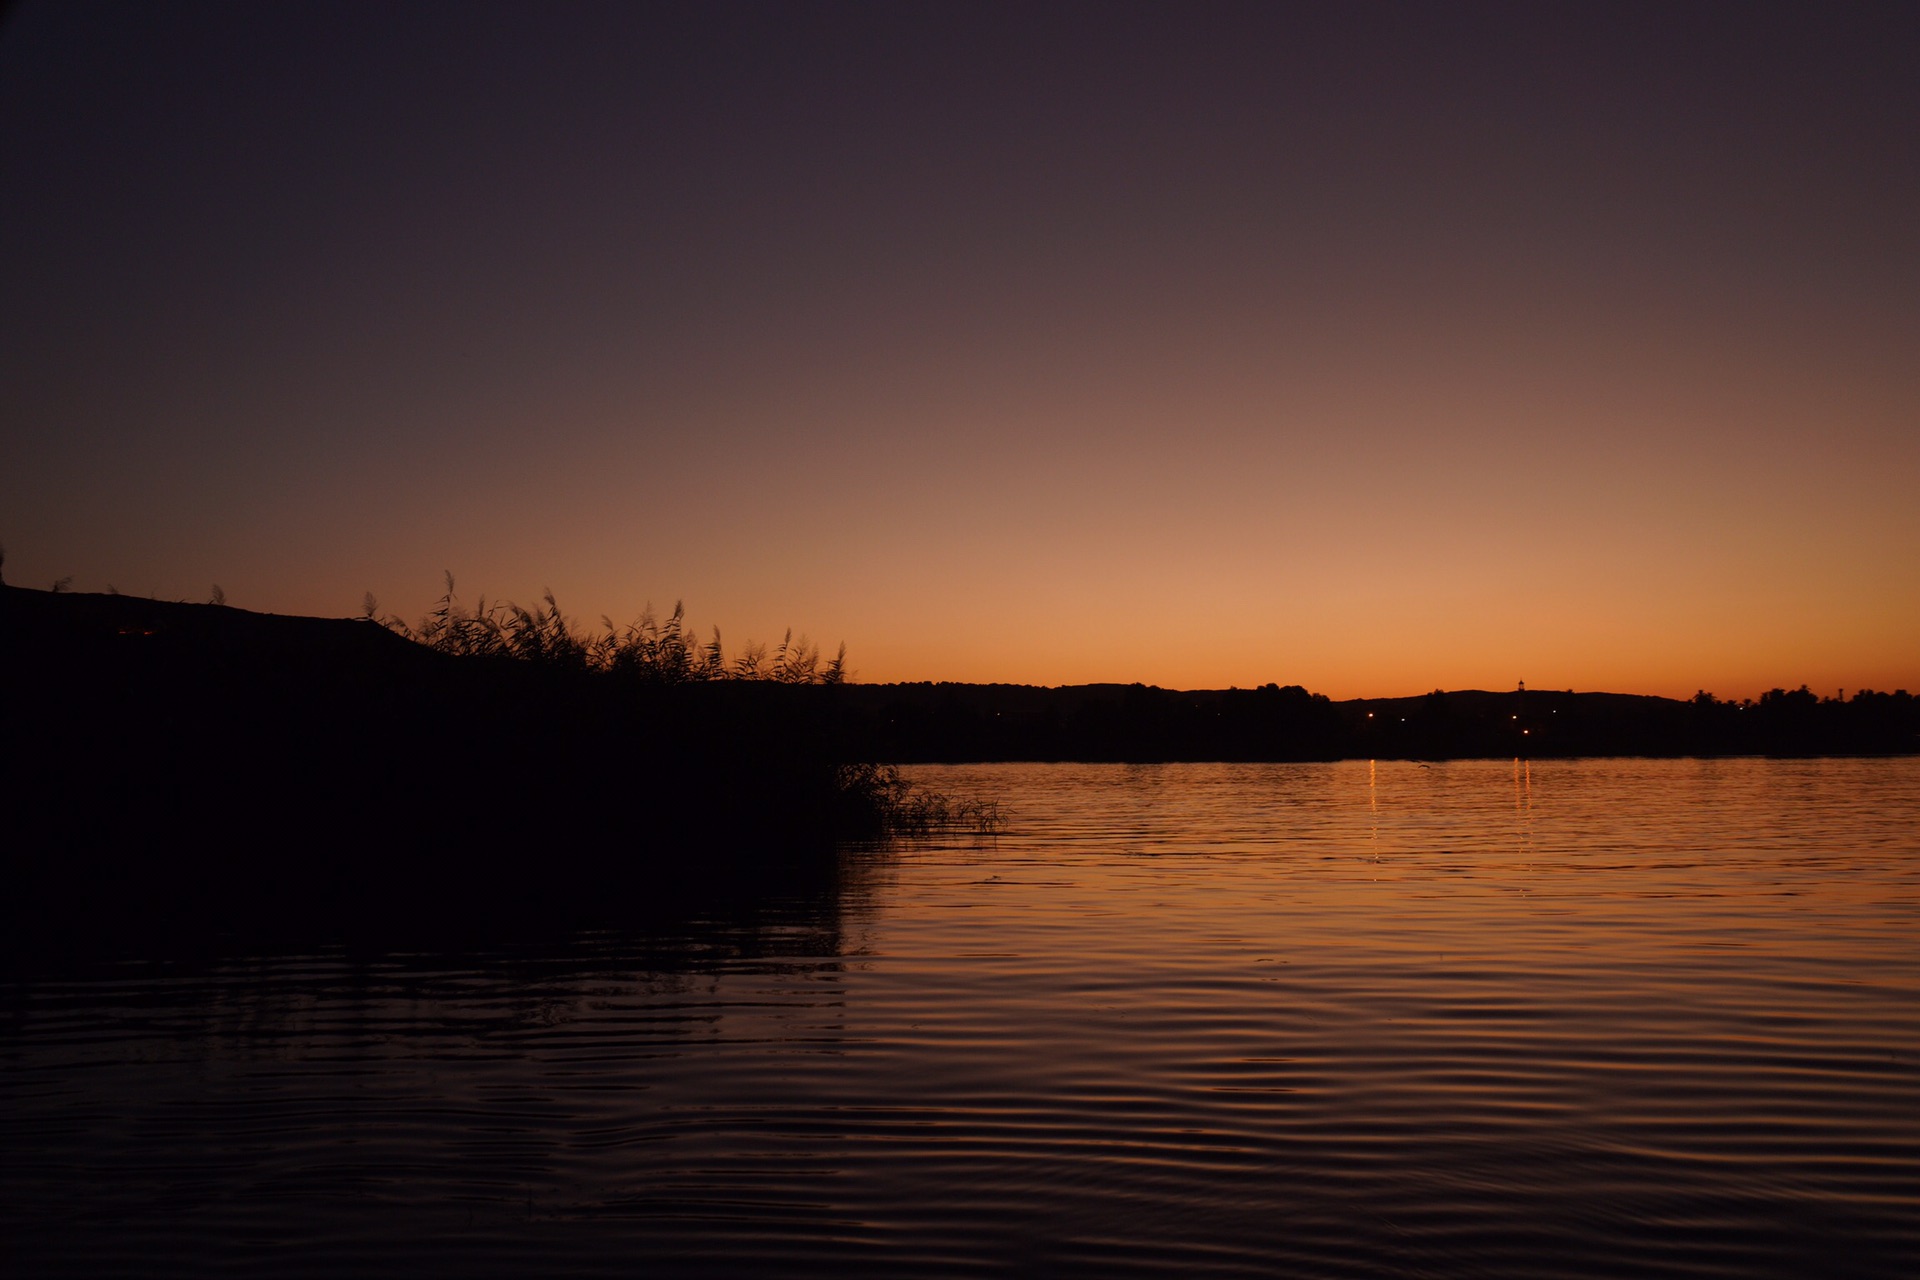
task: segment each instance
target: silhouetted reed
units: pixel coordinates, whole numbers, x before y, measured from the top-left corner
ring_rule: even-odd
[[[919,786],[902,778],[896,766],[855,763],[838,768],[835,783],[847,804],[866,820],[867,834],[881,838],[895,836],[918,838],[944,832],[978,835],[996,835],[1002,827],[997,802],[955,799]]]
[[[551,666],[615,674],[649,684],[671,685],[728,680],[769,681],[782,684],[837,685],[847,678],[845,645],[824,664],[819,650],[803,636],[796,640],[790,628],[771,654],[764,644],[751,643],[729,661],[717,625],[708,640],[699,640],[687,629],[682,602],[662,621],[648,605],[637,620],[621,628],[603,616],[600,630],[583,628],[563,615],[550,589],[543,596],[543,603],[529,609],[513,603],[488,604],[483,596],[470,608],[457,599],[453,574],[447,573],[444,594],[416,629],[394,615],[381,617],[372,594],[366,596],[365,615],[401,635],[438,652],[458,656],[505,657]]]
[[[826,662],[817,647],[789,630],[774,649],[752,642],[729,658],[717,627],[702,641],[687,626],[682,602],[662,619],[648,606],[635,622],[619,627],[603,616],[600,628],[584,628],[564,615],[550,589],[533,608],[480,598],[470,607],[457,598],[453,574],[446,574],[444,593],[416,628],[391,615],[382,617],[371,593],[366,597],[365,616],[434,652],[461,658],[507,659],[557,671],[612,678],[621,683],[659,691],[728,684],[829,687],[842,685],[848,678],[845,644]],[[697,707],[674,703],[669,716],[688,737],[685,748],[716,758],[752,744],[776,747],[780,762],[762,761],[756,772],[762,793],[774,789],[771,772],[830,778],[830,829],[835,836],[862,839],[914,838],[941,832],[995,833],[1000,819],[993,803],[955,800],[909,782],[894,767],[868,763],[835,763],[831,737],[816,709],[777,700],[770,691],[747,700],[703,698]],[[816,798],[797,794],[786,799],[801,808],[811,807]]]

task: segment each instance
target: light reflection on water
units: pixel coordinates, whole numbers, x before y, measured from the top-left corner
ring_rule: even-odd
[[[1351,763],[1330,765],[976,766],[915,771],[937,788],[998,797],[1010,825],[999,838],[852,854],[840,895],[633,935],[606,933],[460,956],[251,956],[204,968],[138,963],[9,984],[0,1037],[0,1218],[13,1272],[407,1271],[707,1274],[1809,1275],[1914,1276],[1920,1263],[1920,760]]]

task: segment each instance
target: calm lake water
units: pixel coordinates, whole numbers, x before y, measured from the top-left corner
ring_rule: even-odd
[[[0,982],[0,1224],[8,1274],[604,1273],[609,1275],[1920,1276],[1920,759],[956,767],[913,771],[938,789],[999,798],[1008,826],[1000,836],[852,853],[836,886],[663,926],[445,954],[347,951],[89,966]]]

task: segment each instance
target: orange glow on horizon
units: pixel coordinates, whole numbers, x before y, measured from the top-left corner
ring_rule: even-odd
[[[472,23],[462,58],[395,60],[380,32],[328,8],[249,8],[219,41],[165,6],[144,15],[152,40],[98,41],[84,16],[27,5],[0,48],[14,90],[0,253],[11,304],[0,316],[0,509],[6,581],[204,600],[215,581],[240,608],[350,617],[370,590],[387,610],[419,618],[450,568],[465,595],[534,603],[549,586],[571,616],[620,622],[684,598],[690,623],[738,645],[803,631],[868,681],[1298,685],[1339,698],[1514,685],[1740,699],[1778,687],[1920,689],[1920,294],[1912,166],[1914,84],[1867,17],[1756,19],[1724,66],[1661,16],[1548,8],[1488,31],[1436,10],[1431,48],[1334,5],[1309,39],[1287,6],[1141,15],[1070,33],[984,7],[872,24],[856,50],[800,7],[739,16],[638,6]],[[394,16],[426,48],[448,36],[425,12]],[[1580,50],[1562,76],[1517,54]]]

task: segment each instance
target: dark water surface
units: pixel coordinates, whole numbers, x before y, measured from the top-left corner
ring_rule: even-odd
[[[1920,759],[1175,766],[979,766],[915,771],[938,788],[999,797],[1009,829],[998,837],[851,854],[838,887],[669,925],[439,954],[333,949],[192,963],[135,959],[0,982],[0,1226],[9,1274],[599,1273],[625,1275],[1920,1276]]]

